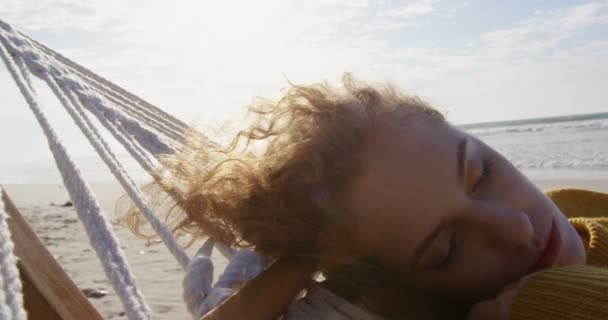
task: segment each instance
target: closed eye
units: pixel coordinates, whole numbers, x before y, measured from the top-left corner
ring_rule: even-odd
[[[450,265],[453,261],[455,249],[455,232],[452,232],[450,239],[449,248],[448,252],[444,258],[437,264],[432,268],[436,271],[440,271],[450,266]]]
[[[472,188],[472,195],[478,195],[480,191],[488,179],[491,175],[493,168],[494,163],[489,159],[483,159],[482,162],[482,170],[479,177],[475,183]],[[448,252],[445,256],[441,261],[441,262],[434,266],[434,271],[440,271],[449,267],[452,263],[454,259],[455,253],[456,244],[455,237],[456,232],[452,232],[450,239],[449,248]]]
[[[482,160],[482,169],[478,179],[477,180],[473,186],[470,192],[474,195],[478,195],[486,182],[493,172],[493,168],[494,164],[491,160],[486,158]]]

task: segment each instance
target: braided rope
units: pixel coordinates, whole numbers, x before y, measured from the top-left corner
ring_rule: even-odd
[[[55,51],[34,40],[22,33],[13,32],[19,35],[22,41],[27,41],[31,47],[35,47],[48,56],[55,58],[59,64],[71,69],[69,73],[80,75],[86,82],[95,86],[110,95],[126,102],[126,106],[135,108],[152,117],[156,120],[171,127],[178,133],[188,129],[188,125],[184,123],[172,115],[155,106],[135,95],[127,91],[95,73],[63,56]]]
[[[39,75],[45,71],[55,74],[72,74],[71,78],[65,77],[64,82],[71,87],[73,91],[77,93],[82,100],[91,100],[91,103],[85,104],[93,112],[99,112],[111,119],[116,112],[116,108],[123,110],[130,115],[126,117],[120,114],[121,121],[125,123],[132,122],[133,116],[142,120],[131,124],[136,137],[141,137],[143,142],[154,142],[159,150],[154,151],[155,154],[162,154],[174,149],[167,146],[167,142],[163,142],[159,136],[150,134],[148,127],[164,134],[162,140],[169,140],[174,145],[180,145],[183,141],[187,126],[171,116],[172,120],[167,117],[163,118],[166,114],[143,108],[134,108],[140,102],[130,100],[117,93],[110,88],[104,88],[96,80],[90,77],[95,76],[89,71],[85,74],[81,69],[85,69],[23,35],[12,32],[5,36],[7,50],[17,56],[22,56],[34,74]],[[99,106],[98,100],[100,96],[112,102],[115,107],[110,108],[106,104]],[[70,66],[65,65],[61,60],[65,60]],[[44,50],[42,53],[36,50]]]
[[[176,127],[171,123],[163,123],[158,119],[158,115],[153,113],[151,114],[142,112],[141,109],[132,108],[129,104],[132,101],[117,96],[111,92],[106,91],[101,88],[100,85],[94,82],[88,82],[92,80],[84,80],[91,86],[90,90],[100,95],[114,105],[127,112],[131,117],[139,119],[156,130],[162,133],[167,137],[177,141],[183,141],[184,137],[183,131],[177,131],[181,129]]]
[[[15,320],[26,319],[26,314],[23,307],[22,289],[18,270],[16,266],[17,261],[13,253],[13,244],[11,237],[10,230],[6,222],[8,216],[4,210],[5,205],[1,197],[0,200],[0,289],[0,316],[0,320]],[[0,186],[0,193],[2,193],[2,189]]]
[[[106,275],[111,281],[124,306],[130,319],[149,319],[151,311],[145,302],[141,293],[137,288],[135,281],[113,232],[89,186],[84,180],[76,166],[50,125],[46,116],[40,107],[35,93],[27,83],[22,74],[28,70],[18,68],[6,49],[6,39],[0,35],[0,56],[39,123],[48,140],[49,146],[67,189],[77,210],[79,217],[87,231],[91,244],[95,249],[102,263]]]
[[[93,113],[103,126],[113,135],[116,140],[120,142],[137,162],[148,172],[152,172],[157,166],[157,160],[139,144],[137,142],[129,133],[121,129],[120,123],[118,123],[103,116],[104,113],[95,112]],[[54,79],[60,84],[60,88],[64,95],[68,97],[68,98],[82,116],[88,119],[88,117],[84,111],[83,100],[73,88],[73,81],[64,81],[62,76],[58,76]]]
[[[45,71],[47,67],[39,63],[39,56],[28,57],[28,65],[37,72],[38,76],[44,79],[81,130],[133,200],[138,208],[142,211],[147,219],[182,267],[186,267],[189,261],[188,257],[173,237],[162,221],[155,215],[147,204],[141,191],[126,173],[108,146],[83,111],[81,103],[68,88],[80,87],[72,81],[62,81],[68,84],[63,86],[64,90],[61,90],[56,78],[51,76]],[[98,100],[92,99],[88,96],[87,102],[96,101],[98,108],[91,108],[95,110],[103,109],[105,117],[99,116],[103,123],[109,124],[105,119],[112,118],[121,120],[131,125],[130,133],[134,131],[139,133],[139,141],[147,141],[147,146],[159,153],[163,153],[167,148],[160,141],[157,135],[132,128],[143,129],[140,123],[130,120],[120,114],[113,114],[115,117],[109,117],[110,108],[105,108]],[[135,158],[149,171],[153,171],[154,165],[140,151],[135,154]],[[123,145],[129,146],[138,145],[130,143],[123,139]],[[59,73],[58,68],[53,68],[50,72]],[[119,139],[123,136],[117,136],[117,130],[111,130]],[[128,148],[133,152],[133,148]],[[29,81],[26,81],[30,87]]]
[[[117,126],[103,117],[98,117],[103,126],[118,140],[138,163],[148,172],[152,172],[156,167],[156,159],[153,157],[126,132],[117,128]],[[61,83],[60,88],[64,95],[68,97],[72,104],[77,107],[78,112],[88,119],[87,113],[82,112],[83,107],[81,102],[76,96],[69,85]]]
[[[81,131],[89,141],[117,179],[125,189],[138,208],[144,215],[161,239],[183,268],[187,266],[190,260],[188,256],[178,243],[164,223],[155,215],[145,199],[145,195],[137,185],[130,177],[123,168],[97,130],[86,116],[79,103],[72,105],[72,102],[79,102],[75,99],[68,99],[60,89],[54,78],[48,74],[44,74],[44,79],[67,111],[74,120]]]
[[[146,119],[151,119],[166,126],[167,130],[160,130],[168,134],[168,130],[172,130],[175,134],[179,135],[188,129],[188,125],[168,113],[120,87],[67,58],[55,51],[32,39],[23,33],[18,33],[32,48],[36,48],[47,56],[54,58],[58,65],[61,65],[68,70],[68,73],[76,75],[93,88],[98,90],[104,95],[123,102],[122,106],[136,113]]]
[[[200,314],[199,310],[203,302],[211,293],[212,289],[211,285],[213,281],[214,265],[210,258],[214,247],[214,240],[208,239],[193,257],[187,267],[182,284],[183,286],[183,298],[190,313],[195,317]]]
[[[252,251],[248,250],[241,250],[235,253],[230,259],[224,271],[215,284],[211,286],[213,275],[213,264],[210,257],[213,249],[213,240],[208,240],[199,250],[188,266],[183,282],[183,297],[187,305],[189,311],[194,319],[198,320],[233,294],[237,288],[241,287],[257,276],[264,270],[268,263],[267,259]]]
[[[74,203],[80,218],[110,280],[124,305],[129,319],[148,319],[151,312],[137,288],[116,239],[91,191],[40,109],[28,71],[45,81],[66,109],[77,125],[147,219],[170,251],[186,271],[183,283],[184,289],[184,299],[193,317],[198,319],[232,295],[235,289],[246,283],[263,271],[269,261],[265,258],[249,250],[236,251],[223,243],[208,240],[192,259],[188,257],[167,228],[152,211],[146,202],[144,194],[130,178],[84,111],[89,110],[148,172],[153,172],[156,166],[155,158],[149,156],[173,152],[182,144],[187,126],[167,113],[75,63],[43,45],[16,31],[0,20],[0,39],[2,43],[0,55],[47,137],[49,145],[68,191]],[[213,262],[209,259],[214,247],[230,260],[226,268],[213,287]],[[14,292],[5,288],[0,294]],[[153,129],[164,135],[160,136],[148,128]],[[9,54],[9,48],[14,56],[13,60]]]
[[[49,86],[81,130],[130,196],[168,248],[184,269],[189,264],[189,258],[173,237],[165,225],[153,212],[144,199],[144,194],[130,178],[94,126],[84,112],[80,101],[74,97],[73,91],[67,89],[82,88],[73,81],[68,81],[59,75],[52,76],[42,71],[45,66],[33,63],[35,59],[31,59],[30,64],[37,68],[41,78],[46,81]],[[130,119],[106,106],[94,97],[86,96],[85,104],[97,106],[88,110],[103,110],[94,113],[126,147],[140,145],[143,140],[148,148],[159,154],[168,152],[167,147],[163,145],[158,136],[144,129],[139,122]],[[119,126],[123,123],[127,124],[130,130],[125,130],[130,133],[137,132],[136,139],[140,144],[129,143],[126,139],[110,126],[110,122],[104,121],[109,118],[115,120]],[[141,151],[134,148],[128,148],[149,172],[153,171],[154,166],[150,161]],[[63,79],[63,91],[55,78]],[[54,73],[58,74],[58,69],[54,68]]]
[[[129,133],[136,141],[147,149],[153,154],[165,154],[173,152],[174,148],[168,143],[164,137],[157,134],[150,129],[148,125],[141,121],[131,117],[112,106],[104,99],[84,89],[80,83],[66,76],[63,76],[61,71],[54,68],[50,71],[58,82],[59,82],[68,90],[75,93],[84,107],[97,117],[100,121],[112,123],[116,126],[124,126]],[[40,63],[34,61],[27,61],[28,64],[33,66]],[[45,65],[40,67],[45,69]]]

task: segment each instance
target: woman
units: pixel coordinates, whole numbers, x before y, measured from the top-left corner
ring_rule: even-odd
[[[407,313],[437,318],[444,316],[476,319],[542,319],[565,299],[569,301],[576,293],[564,291],[568,297],[547,295],[543,283],[550,279],[559,287],[560,282],[541,270],[556,269],[568,278],[578,277],[606,279],[605,270],[587,266],[562,269],[553,267],[583,265],[587,262],[586,241],[553,202],[503,157],[479,140],[448,124],[441,114],[416,97],[402,94],[393,87],[377,87],[355,83],[346,75],[342,91],[323,85],[293,86],[279,102],[260,101],[251,108],[258,120],[249,130],[240,132],[227,150],[211,147],[193,138],[183,153],[166,157],[165,166],[161,187],[183,198],[178,205],[186,211],[178,227],[197,236],[204,234],[237,246],[251,247],[263,254],[276,257],[295,256],[314,260],[328,277],[327,288],[377,314],[398,319]],[[592,302],[605,301],[608,284],[593,290]],[[581,303],[574,303],[578,309],[569,314],[558,311],[558,315],[583,319]],[[608,316],[608,308],[605,303],[595,315]],[[131,215],[131,225],[138,230],[138,216]],[[528,306],[537,299],[543,299],[544,306]]]

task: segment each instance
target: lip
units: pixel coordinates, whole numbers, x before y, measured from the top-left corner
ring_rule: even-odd
[[[548,235],[546,240],[542,251],[540,252],[532,271],[536,271],[547,268],[553,266],[561,255],[563,246],[563,240],[560,232],[556,224],[555,220],[552,220],[551,228]]]

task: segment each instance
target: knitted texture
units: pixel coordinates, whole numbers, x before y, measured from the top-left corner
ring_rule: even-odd
[[[587,265],[558,267],[544,270],[533,275],[523,285],[512,306],[511,319],[516,320],[557,320],[576,319],[587,320],[608,319],[608,218],[599,217],[597,218],[570,218],[571,223],[579,233],[589,240],[587,254]],[[608,195],[600,193],[574,189],[557,190],[547,193],[567,216],[583,216],[588,210],[591,216],[600,216],[602,211],[608,214]]]
[[[586,263],[590,265],[602,267],[608,267],[608,219],[604,218],[595,218],[591,219],[587,218],[572,218],[570,221],[579,233],[589,239],[588,246],[589,248],[587,252]]]
[[[565,320],[570,319],[591,320],[608,319],[608,275],[605,269],[591,266],[570,266],[551,269],[547,272],[541,272],[534,276],[522,289],[518,294],[514,303],[511,316],[515,320]]]

